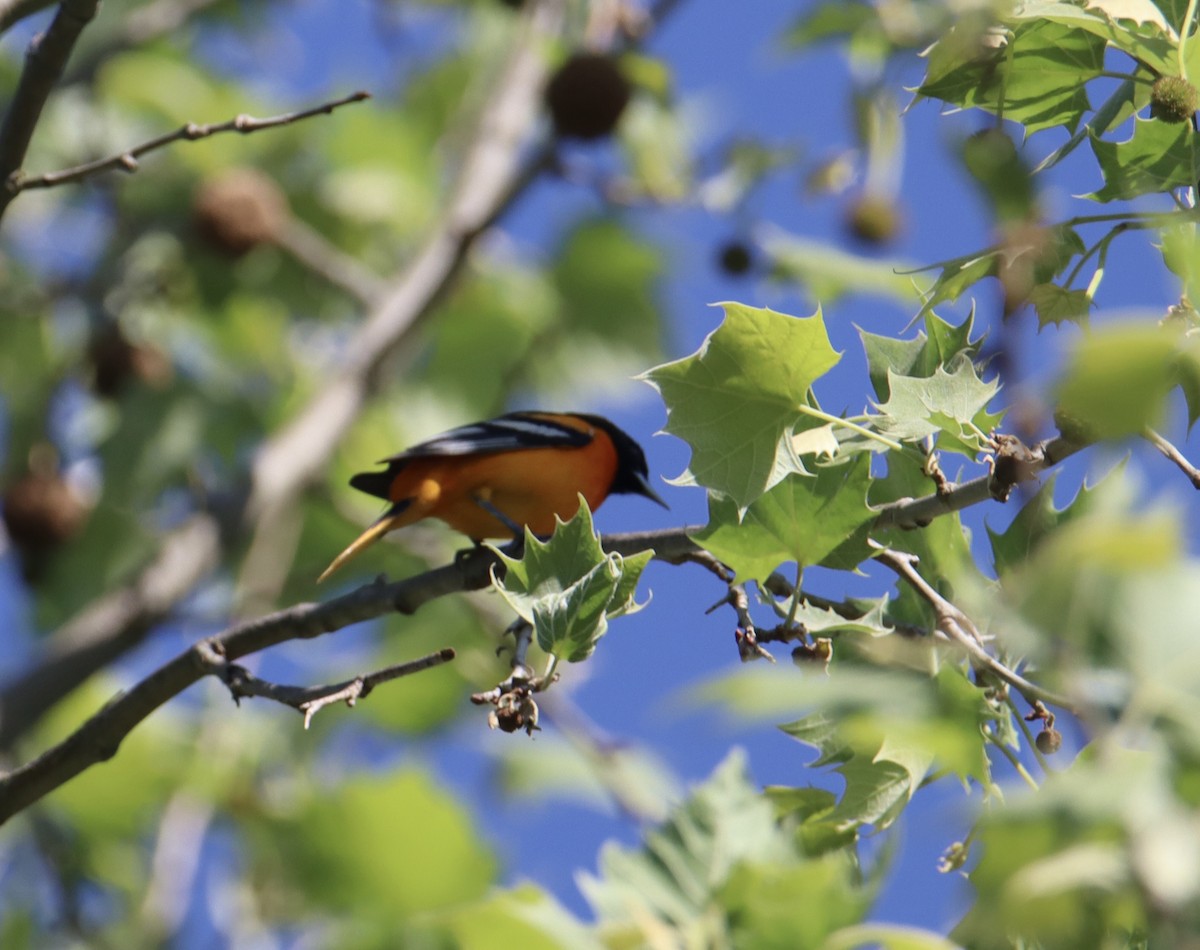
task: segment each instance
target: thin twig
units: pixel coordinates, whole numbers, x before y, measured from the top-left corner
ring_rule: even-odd
[[[363,90],[304,110],[259,119],[243,114],[225,122],[208,124],[187,123],[174,131],[143,142],[119,153],[69,168],[36,176],[24,176],[18,172],[9,177],[8,188],[14,193],[26,190],[48,188],[78,181],[105,171],[116,170],[132,173],[138,170],[140,156],[179,141],[196,141],[227,132],[247,134],[291,124],[319,115],[329,114],[339,107],[369,99],[371,95]]]
[[[386,292],[387,282],[360,263],[358,259],[345,253],[317,230],[294,216],[290,216],[274,236],[275,244],[288,253],[303,266],[353,297],[368,310],[378,304]]]
[[[1047,468],[1060,462],[1086,446],[1061,436],[1025,450],[1029,457],[1010,468],[997,465],[991,473],[922,497],[899,499],[881,507],[873,523],[873,528],[896,527],[908,529],[924,527],[935,518],[956,512],[989,500],[1004,500],[1003,488],[1012,488],[1018,481],[1031,479]]]
[[[160,706],[212,671],[210,650],[229,662],[292,639],[317,637],[392,612],[411,614],[426,603],[444,596],[487,587],[497,558],[489,549],[481,548],[447,565],[395,583],[371,583],[324,603],[303,603],[229,628],[187,649],[118,696],[62,741],[28,763],[0,776],[0,824],[90,767],[114,756],[125,737]],[[695,545],[680,528],[657,532],[638,532],[601,538],[606,549],[628,556],[650,547],[666,552],[666,559],[678,558]]]
[[[0,130],[0,213],[0,217],[19,191],[16,180],[44,106],[54,86],[58,83],[79,35],[96,14],[100,0],[63,0],[45,34],[35,38],[28,49],[24,68]]]
[[[51,6],[54,0],[0,0],[0,35],[21,20]]]
[[[164,537],[156,556],[129,585],[99,596],[46,640],[40,660],[0,689],[0,749],[8,749],[37,722],[63,696],[137,644],[219,563],[220,537],[214,518],[196,515]]]
[[[1006,758],[1014,769],[1035,792],[1040,788],[1037,782],[1020,761],[1015,752],[1002,742],[992,729],[988,728],[983,730],[986,737]]]
[[[874,558],[884,564],[912,586],[932,607],[938,619],[938,630],[965,650],[973,662],[1013,687],[1032,703],[1040,700],[1070,711],[1074,708],[1068,699],[1043,688],[1029,681],[987,652],[979,632],[969,617],[935,590],[914,568],[914,556],[884,548]]]
[[[710,614],[727,604],[733,608],[737,619],[737,626],[735,630],[735,639],[740,659],[744,662],[755,659],[766,659],[773,663],[776,659],[759,643],[756,627],[749,611],[749,601],[744,584],[729,582],[727,595],[707,609],[705,613]]]
[[[443,664],[455,659],[455,651],[449,647],[416,659],[393,665],[334,684],[306,687],[277,684],[256,677],[243,667],[229,661],[218,653],[213,643],[205,641],[196,647],[210,674],[218,676],[228,687],[235,702],[251,697],[266,698],[298,710],[304,717],[304,729],[308,729],[315,714],[328,705],[343,702],[352,707],[380,684]]]
[[[1152,444],[1168,459],[1172,462],[1188,477],[1194,488],[1200,491],[1200,470],[1189,461],[1176,446],[1151,427],[1143,431],[1143,436]]]

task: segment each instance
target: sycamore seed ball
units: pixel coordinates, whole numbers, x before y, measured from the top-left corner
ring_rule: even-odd
[[[631,98],[632,87],[613,58],[602,54],[579,52],[570,57],[551,78],[545,90],[544,97],[557,135],[591,142],[611,135]]]
[[[1151,100],[1151,116],[1167,123],[1180,123],[1190,120],[1200,105],[1200,93],[1187,79],[1177,76],[1165,76],[1159,78],[1152,87]]]
[[[1042,754],[1047,755],[1054,754],[1061,748],[1062,742],[1062,735],[1056,728],[1051,727],[1044,730],[1037,735],[1035,739],[1036,745],[1038,749]]]

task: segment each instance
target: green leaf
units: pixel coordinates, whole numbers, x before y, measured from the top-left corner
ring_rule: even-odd
[[[1035,309],[1040,328],[1065,322],[1086,322],[1094,303],[1086,290],[1070,290],[1048,282],[1036,286],[1029,292],[1028,301]]]
[[[452,936],[453,946],[462,950],[492,950],[503,947],[519,947],[523,950],[561,950],[568,947],[583,950],[600,950],[605,946],[595,934],[550,895],[532,884],[524,883],[510,889],[491,894],[485,900],[465,905],[435,916],[435,922]]]
[[[1087,197],[1100,202],[1132,198],[1145,194],[1166,192],[1172,189],[1194,185],[1200,175],[1200,156],[1197,152],[1195,132],[1189,123],[1173,123],[1135,118],[1133,135],[1124,142],[1114,143],[1091,137],[1091,145],[1104,177],[1104,186]]]
[[[928,290],[920,315],[925,316],[941,302],[957,300],[966,290],[985,277],[998,276],[1002,266],[1011,267],[1017,264],[1029,267],[1032,281],[1037,284],[1051,281],[1063,271],[1072,258],[1085,252],[1085,245],[1076,230],[1064,225],[1045,228],[1024,228],[1008,235],[1003,245],[933,265],[940,268],[940,273]]]
[[[848,927],[833,934],[822,945],[821,950],[857,950],[870,947],[879,950],[961,950],[959,945],[937,933],[921,929],[892,924],[869,923]]]
[[[999,390],[999,381],[987,383],[980,380],[971,361],[960,357],[949,371],[939,366],[931,376],[922,378],[896,375],[889,371],[888,386],[890,396],[887,402],[878,407],[881,414],[876,423],[880,431],[902,440],[916,441],[937,434],[939,447],[973,456],[987,447],[984,433],[977,431],[974,420]]]
[[[709,498],[710,523],[694,537],[704,547],[735,570],[740,579],[764,580],[784,561],[795,561],[801,568],[821,562],[848,541],[855,543],[839,552],[854,565],[870,556],[865,533],[874,515],[865,502],[870,483],[870,459],[860,454],[849,464],[819,467],[815,476],[792,475],[752,503],[741,518],[733,500],[715,495]]]
[[[869,377],[878,399],[887,400],[890,391],[888,382],[889,370],[901,376],[918,377],[930,377],[938,368],[951,364],[961,353],[972,360],[980,353],[982,338],[970,340],[974,317],[973,313],[957,327],[943,320],[931,311],[927,311],[924,316],[925,331],[919,332],[915,340],[903,340],[859,330],[867,357]]]
[[[640,849],[626,849],[609,842],[600,853],[598,874],[581,874],[579,884],[610,940],[620,934],[620,945],[800,947],[818,945],[827,933],[861,919],[869,903],[869,890],[855,881],[852,865],[841,852],[809,860],[790,830],[778,824],[773,803],[760,794],[746,773],[744,754],[735,750],[706,782],[695,790],[662,827],[647,834]],[[797,914],[789,896],[802,891],[813,904],[804,914]]]
[[[588,508],[581,496],[579,512],[568,522],[559,521],[550,540],[542,542],[526,528],[524,555],[517,560],[496,549],[506,569],[503,579],[493,570],[493,584],[511,607],[532,625],[540,648],[559,658],[574,663],[589,657],[606,631],[608,619],[641,609],[634,599],[637,581],[654,552],[646,551],[627,557],[603,551]]]
[[[1076,346],[1058,387],[1058,413],[1095,439],[1115,439],[1139,433],[1147,426],[1155,426],[1163,413],[1167,394],[1176,381],[1177,351],[1173,338],[1155,325],[1128,324],[1104,327],[1082,338]]]
[[[1103,71],[1105,39],[1078,28],[1040,19],[1015,24],[1006,42],[986,47],[976,35],[965,36],[959,26],[951,30],[929,51],[926,76],[917,93],[965,108],[977,107],[1022,124],[1028,133],[1060,125],[1072,131],[1089,107],[1084,85]]]
[[[1019,569],[1043,540],[1054,535],[1059,527],[1087,513],[1091,505],[1093,494],[1100,486],[1089,488],[1086,484],[1081,487],[1073,500],[1061,509],[1054,508],[1053,497],[1059,473],[1054,471],[1020,510],[1004,532],[998,533],[988,529],[996,574],[1001,576],[1011,570]]]
[[[359,775],[327,791],[321,791],[292,810],[258,820],[248,816],[241,828],[260,873],[295,889],[295,913],[304,914],[320,908],[398,919],[482,897],[495,877],[496,863],[459,804],[421,772],[408,768],[385,775]]]
[[[1054,0],[1033,0],[1022,4],[1015,16],[1016,20],[1053,22],[1071,29],[1085,31],[1103,40],[1113,48],[1120,50],[1156,74],[1173,74],[1178,71],[1177,40],[1166,28],[1166,23],[1150,2],[1132,2],[1128,0],[1090,0],[1086,7]]]
[[[828,303],[848,294],[872,295],[907,305],[919,296],[913,281],[907,274],[913,267],[906,262],[882,260],[855,255],[835,247],[826,242],[772,231],[763,241],[764,248],[771,260],[771,277],[782,282],[796,282],[804,286],[810,298]]]
[[[722,326],[708,336],[696,354],[649,370],[643,377],[661,392],[669,414],[665,431],[686,440],[693,451],[688,473],[701,485],[731,497],[742,509],[800,466],[791,445],[791,433],[801,415],[796,407],[808,403],[811,385],[836,364],[841,356],[831,348],[820,311],[808,318],[796,318],[769,310],[728,302]]]
[[[845,38],[868,26],[879,23],[879,14],[875,7],[867,3],[851,0],[851,2],[822,3],[803,13],[783,34],[782,41],[787,49],[797,50],[826,41]]]

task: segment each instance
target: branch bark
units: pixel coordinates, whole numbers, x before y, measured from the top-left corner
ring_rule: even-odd
[[[203,677],[220,672],[211,657],[219,656],[227,663],[291,639],[314,638],[390,612],[412,614],[424,604],[443,596],[486,587],[490,582],[490,568],[499,561],[488,549],[479,549],[452,564],[398,582],[369,584],[324,603],[303,603],[233,627],[196,643],[112,700],[71,735],[35,759],[0,777],[0,824],[92,766],[114,756],[124,738],[156,709]],[[629,555],[650,547],[661,550],[662,560],[683,560],[694,545],[680,528],[666,531],[616,535],[603,539],[606,549]]]
[[[117,170],[132,173],[139,169],[138,157],[180,141],[198,141],[221,133],[236,132],[243,135],[291,124],[314,116],[331,114],[338,107],[370,99],[370,94],[364,91],[358,91],[349,95],[303,110],[259,119],[243,114],[225,122],[200,125],[195,123],[188,123],[171,132],[155,137],[116,154],[62,170],[28,177],[16,170],[9,176],[7,188],[15,194],[25,190],[43,189],[76,182],[106,171]]]
[[[16,180],[41,114],[50,93],[61,77],[79,35],[97,13],[100,0],[63,0],[47,31],[30,43],[21,77],[0,131],[0,218],[19,190]]]

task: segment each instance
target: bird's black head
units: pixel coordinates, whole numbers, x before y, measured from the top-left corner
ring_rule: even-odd
[[[599,416],[580,413],[579,417],[608,434],[616,449],[618,462],[616,474],[610,489],[610,493],[624,493],[641,495],[666,508],[668,507],[650,485],[648,467],[643,449],[632,437],[608,420]]]

